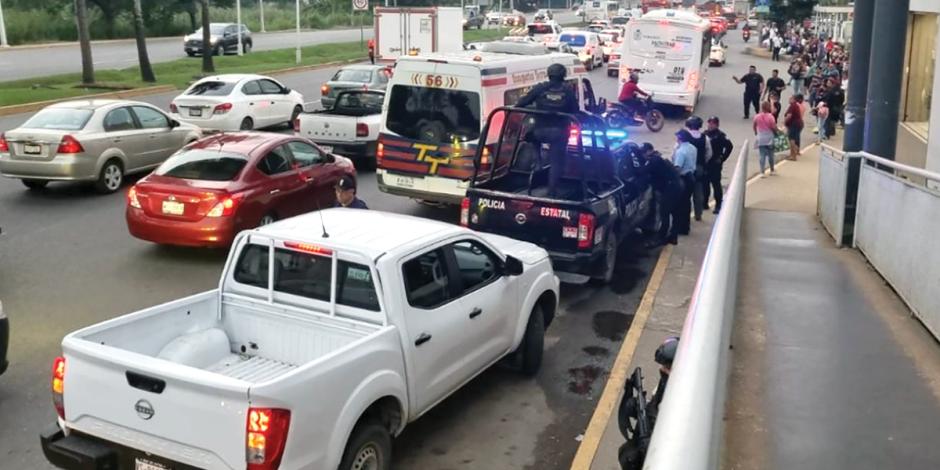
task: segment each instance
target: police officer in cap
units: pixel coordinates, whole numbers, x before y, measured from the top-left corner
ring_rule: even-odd
[[[656,196],[656,203],[655,210],[659,213],[660,224],[657,234],[657,239],[650,242],[647,247],[651,248],[666,243],[677,244],[678,230],[677,219],[682,214],[677,214],[679,198],[682,193],[682,182],[679,173],[671,162],[665,160],[662,156],[648,141],[641,146],[640,151],[645,160],[644,167]]]
[[[517,106],[522,107],[534,105],[537,110],[550,112],[574,114],[579,111],[578,100],[574,89],[565,82],[567,70],[565,66],[557,63],[548,67],[547,72],[549,81],[541,83],[535,86],[524,96],[518,101]],[[569,134],[568,128],[571,123],[567,117],[561,116],[537,116],[533,133],[536,140],[540,143],[547,143],[549,147],[550,170],[549,175],[549,196],[555,196],[562,173],[565,167],[566,150]]]
[[[347,175],[342,177],[335,186],[336,200],[334,207],[341,207],[357,209],[368,209],[367,205],[357,197],[357,191],[356,182],[353,177]]]

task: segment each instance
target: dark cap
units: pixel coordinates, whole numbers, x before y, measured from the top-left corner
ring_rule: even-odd
[[[335,188],[343,190],[356,190],[356,183],[355,179],[349,176],[344,176],[336,183]]]
[[[708,118],[708,122],[711,123],[713,122],[717,124],[720,124],[720,120],[718,116],[710,116],[712,117]]]
[[[689,142],[692,140],[692,136],[690,132],[684,129],[678,130],[675,134],[678,138],[684,142]]]
[[[641,151],[645,154],[651,152],[655,150],[653,145],[648,142],[644,142],[641,147]]]

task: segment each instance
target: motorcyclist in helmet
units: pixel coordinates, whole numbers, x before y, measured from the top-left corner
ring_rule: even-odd
[[[628,118],[633,119],[636,111],[643,109],[643,104],[638,97],[647,97],[652,96],[640,89],[638,85],[639,77],[637,73],[631,72],[628,80],[624,84],[617,99],[628,111]]]
[[[660,404],[664,395],[665,389],[677,351],[679,341],[679,337],[667,337],[657,349],[654,355],[654,359],[660,366],[660,380],[650,402],[652,413],[655,418]]]
[[[555,63],[549,66],[547,70],[549,81],[535,85],[530,91],[517,102],[516,106],[525,107],[534,105],[535,109],[542,111],[573,114],[578,113],[579,109],[577,96],[573,87],[564,81],[568,70],[564,65]],[[565,167],[566,150],[569,133],[570,119],[564,116],[550,116],[540,115],[535,118],[534,138],[539,144],[544,143],[549,145],[549,154],[550,164],[548,193],[549,197],[557,196],[559,182]]]

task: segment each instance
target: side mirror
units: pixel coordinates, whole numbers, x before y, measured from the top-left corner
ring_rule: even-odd
[[[333,154],[327,153],[324,155],[324,159],[326,163],[333,163],[335,162],[335,158]]]
[[[285,94],[289,94],[291,91],[292,90],[288,87],[284,87],[282,90],[282,93]]]
[[[518,259],[508,254],[504,262],[504,274],[511,276],[521,275],[524,270],[523,263]]]
[[[174,119],[171,119],[169,122],[169,126],[171,129],[176,128],[180,126],[180,122]]]

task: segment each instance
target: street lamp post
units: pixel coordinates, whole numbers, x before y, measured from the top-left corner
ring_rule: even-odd
[[[5,24],[2,8],[2,1],[0,1],[0,47],[9,47],[9,44],[7,40]]]
[[[296,35],[296,49],[295,56],[296,64],[300,64],[302,59],[301,52],[300,26],[300,0],[296,0]]]
[[[264,15],[264,11],[263,0],[259,0],[260,25],[260,30],[261,34],[266,32],[265,28]]]
[[[240,0],[236,0],[236,11],[237,43],[237,55],[242,57],[243,53],[242,37],[241,22],[241,17]]]

